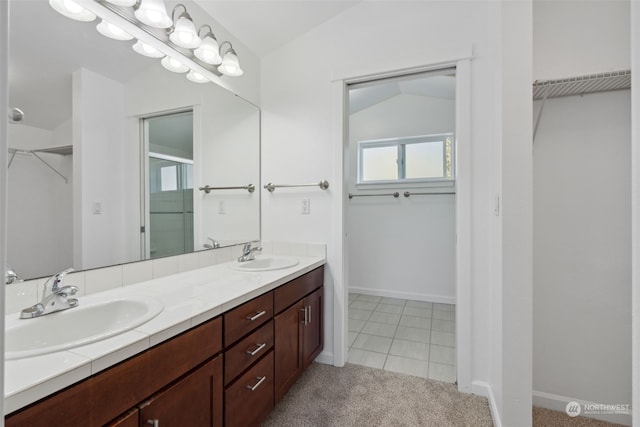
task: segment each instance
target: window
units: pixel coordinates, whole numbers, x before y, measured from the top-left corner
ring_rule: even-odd
[[[452,132],[434,135],[399,138],[371,141],[359,141],[358,146],[358,184],[402,182],[427,182],[454,181],[454,138]]]

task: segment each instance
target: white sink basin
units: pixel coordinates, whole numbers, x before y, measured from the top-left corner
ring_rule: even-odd
[[[268,271],[282,269],[292,267],[298,264],[300,262],[297,258],[286,256],[276,256],[270,255],[268,256],[256,256],[255,260],[243,262],[235,262],[231,264],[231,268],[241,271],[252,271],[256,272],[261,271]]]
[[[96,300],[85,304],[80,297],[80,306],[32,319],[11,319],[7,321],[5,337],[5,359],[17,359],[50,353],[84,345],[111,337],[128,331],[150,320],[156,316],[163,310],[164,306],[161,302],[155,299],[146,297],[128,297],[104,301]]]

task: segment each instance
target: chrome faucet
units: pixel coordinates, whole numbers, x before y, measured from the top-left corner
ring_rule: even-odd
[[[6,269],[5,284],[8,285],[19,281],[19,277],[18,277],[17,273],[8,266],[7,267]]]
[[[70,268],[56,274],[47,280],[44,286],[42,300],[38,303],[21,311],[20,318],[26,319],[43,316],[51,313],[71,308],[78,306],[79,302],[77,298],[68,298],[78,292],[77,286],[62,286],[62,282],[65,275],[74,270]]]
[[[245,262],[250,261],[255,259],[255,253],[263,250],[262,249],[261,247],[251,247],[252,243],[250,242],[243,246],[243,252],[241,256],[236,260],[239,262]]]
[[[220,245],[218,241],[212,238],[208,237],[207,239],[212,242],[210,244],[208,243],[203,244],[203,248],[204,247],[208,249],[215,249],[220,247]]]

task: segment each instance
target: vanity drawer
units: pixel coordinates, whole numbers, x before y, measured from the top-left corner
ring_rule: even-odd
[[[273,319],[250,335],[243,339],[225,352],[225,371],[224,375],[225,381],[225,386],[232,382],[234,378],[259,359],[273,348],[274,339],[273,334]]]
[[[324,281],[324,267],[321,266],[302,276],[301,276],[274,290],[274,311],[276,314],[281,312],[307,295],[322,286]]]
[[[273,292],[269,292],[261,296],[245,303],[235,308],[224,314],[224,344],[226,348],[258,327],[272,319],[273,315]]]
[[[258,426],[268,416],[274,405],[273,350],[229,387],[225,391],[225,426]]]

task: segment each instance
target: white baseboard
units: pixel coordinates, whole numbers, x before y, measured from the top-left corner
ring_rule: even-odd
[[[494,427],[502,427],[501,419],[493,393],[491,386],[487,383],[482,381],[472,381],[472,393],[486,397],[487,397],[491,413],[493,419]]]
[[[453,296],[432,295],[427,294],[397,291],[395,290],[374,289],[350,286],[349,288],[349,292],[375,296],[414,300],[421,301],[448,304],[455,304],[457,299]]]
[[[533,391],[533,405],[539,407],[559,411],[564,413],[568,403],[573,401],[579,403],[583,409],[585,405],[593,405],[597,403],[591,402],[575,398],[563,396],[537,391]],[[630,426],[632,425],[632,418],[631,414],[580,414],[583,416],[608,422]],[[631,402],[602,402],[605,403],[612,404],[616,403],[625,404]]]
[[[315,362],[317,362],[322,364],[333,365],[334,363],[334,354],[326,351],[323,351],[316,357]]]

